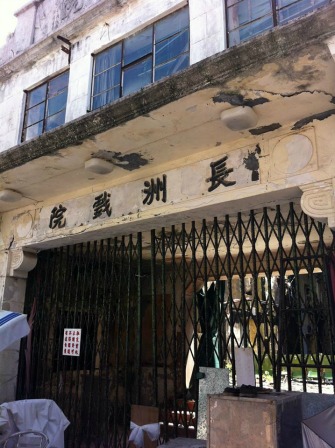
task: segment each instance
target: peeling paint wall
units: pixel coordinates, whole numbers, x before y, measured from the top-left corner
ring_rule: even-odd
[[[281,194],[283,198],[296,193],[301,185],[323,181],[328,182],[332,180],[335,155],[333,145],[323,145],[325,133],[331,141],[335,140],[335,121],[332,117],[301,132],[284,131],[278,136],[266,139],[261,136],[258,143],[239,148],[216,147],[216,156],[194,163],[186,164],[181,168],[172,169],[160,172],[151,181],[155,183],[165,175],[166,179],[166,202],[162,202],[162,194],[158,200],[154,197],[151,203],[145,203],[145,182],[151,182],[149,177],[117,186],[104,183],[92,193],[51,198],[43,204],[3,214],[1,226],[1,249],[24,247],[40,247],[57,246],[65,237],[69,238],[68,242],[90,240],[100,233],[102,238],[105,233],[114,234],[141,230],[145,227],[154,227],[159,220],[176,219],[176,215],[197,217],[222,215],[232,212],[232,203],[236,204],[236,211],[257,208],[269,203]],[[95,218],[94,203],[103,192],[109,195],[110,214],[104,212]],[[220,169],[227,170],[222,182],[213,189],[213,166],[220,161]],[[51,227],[52,210],[56,207],[65,209],[63,220],[60,226]]]
[[[0,131],[0,152],[19,144],[25,104],[25,91],[35,87],[42,82],[66,69],[70,69],[66,123],[86,114],[90,106],[91,79],[93,58],[91,53],[96,53],[161,18],[186,4],[186,0],[151,0],[115,1],[109,2],[96,0],[92,2],[86,1],[45,0],[38,3],[36,13],[35,6],[20,10],[18,26],[14,36],[0,52],[0,63],[5,71],[6,64],[36,43],[46,41],[52,42],[52,47],[42,47],[30,61],[28,57],[21,58],[22,67],[19,72],[3,82],[0,88],[0,120],[2,124]],[[219,0],[189,0],[190,16],[190,38],[191,42],[190,57],[191,64],[225,49],[225,40],[223,10],[223,2]],[[62,41],[57,38],[57,34],[71,40],[71,64],[68,66],[68,55],[61,50]],[[82,17],[86,18],[89,26],[85,27],[86,22],[82,23],[80,30],[71,37],[71,28],[66,28],[67,24],[74,20],[80,21]],[[27,40],[27,29],[33,35]],[[104,15],[98,14],[103,5]]]

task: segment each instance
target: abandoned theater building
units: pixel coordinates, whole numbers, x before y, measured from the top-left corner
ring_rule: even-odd
[[[293,391],[297,381],[307,393],[312,385],[321,393],[334,384],[335,372],[334,298],[335,278],[334,232],[335,228],[335,2],[322,0],[33,0],[17,11],[17,28],[0,51],[0,261],[0,309],[27,313],[31,327],[30,335],[15,346],[0,353],[0,402],[26,398],[54,399],[71,422],[67,432],[67,446],[124,446],[131,404],[159,406],[164,434],[191,436],[197,423],[199,367],[228,368],[231,384],[236,385],[236,352],[238,348],[252,348],[256,385]]]

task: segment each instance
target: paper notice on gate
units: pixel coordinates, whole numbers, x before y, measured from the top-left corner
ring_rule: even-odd
[[[237,381],[237,386],[246,385],[250,385],[255,386],[254,360],[253,351],[251,348],[243,348],[235,348],[235,361]]]
[[[65,330],[64,328],[63,347],[63,352],[62,352],[64,356],[80,356],[81,333],[81,329],[77,328],[66,328]]]

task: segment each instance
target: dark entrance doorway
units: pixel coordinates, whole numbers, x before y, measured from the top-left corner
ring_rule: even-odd
[[[131,404],[159,406],[163,438],[172,435],[194,436],[196,425],[196,407],[198,386],[196,374],[201,366],[231,369],[231,383],[235,384],[235,347],[249,347],[253,349],[257,383],[292,389],[296,379],[308,391],[309,381],[315,381],[321,393],[326,381],[334,383],[334,345],[333,306],[327,267],[327,246],[331,245],[332,235],[329,229],[303,214],[299,206],[292,204],[172,226],[136,234],[52,249],[39,253],[37,266],[29,275],[26,298],[26,311],[28,315],[36,304],[29,369],[22,352],[17,398],[44,397],[54,399],[71,422],[67,436],[67,447],[126,447]],[[62,355],[64,329],[81,329],[80,356]]]

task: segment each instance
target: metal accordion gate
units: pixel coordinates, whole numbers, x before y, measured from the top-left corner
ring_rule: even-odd
[[[252,347],[254,355],[255,375],[258,385],[293,390],[297,382],[306,392],[313,383],[321,393],[327,384],[335,384],[333,301],[330,279],[333,235],[325,225],[314,221],[303,213],[298,205],[292,203],[223,217],[175,225],[137,234],[46,250],[39,253],[37,266],[28,277],[25,311],[34,318],[32,340],[22,344],[18,385],[18,398],[50,398],[56,401],[71,422],[67,435],[66,447],[126,447],[131,403],[159,406],[163,438],[179,435],[192,437],[195,433],[199,366],[230,368],[231,385],[236,383],[235,347]],[[63,353],[65,341],[64,331],[81,329],[80,353]]]

